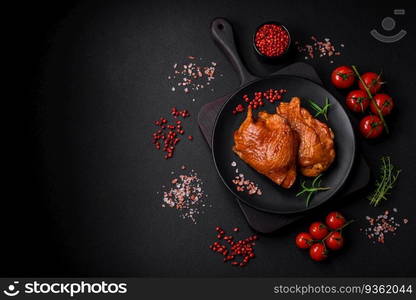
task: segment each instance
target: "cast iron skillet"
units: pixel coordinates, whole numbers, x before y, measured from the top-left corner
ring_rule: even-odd
[[[224,52],[235,68],[241,78],[241,87],[225,103],[221,109],[215,122],[212,143],[213,157],[217,171],[225,184],[235,196],[245,203],[259,210],[274,213],[285,214],[303,212],[322,204],[335,195],[338,190],[342,187],[350,172],[354,161],[355,151],[355,138],[349,118],[343,108],[335,98],[321,86],[309,80],[300,77],[285,75],[276,75],[266,78],[258,78],[252,75],[245,67],[238,55],[234,41],[232,26],[224,19],[220,18],[214,20],[211,26],[212,33],[214,40]],[[332,188],[327,191],[322,191],[314,195],[308,207],[305,206],[305,197],[295,197],[300,190],[300,183],[305,180],[309,185],[312,179],[303,177],[299,171],[296,183],[289,189],[284,189],[274,183],[269,179],[253,169],[240,159],[232,150],[233,144],[233,133],[240,125],[246,116],[245,112],[237,115],[232,115],[232,110],[239,104],[243,102],[241,97],[245,94],[252,95],[257,91],[263,91],[271,88],[278,89],[282,88],[288,90],[287,94],[283,97],[283,101],[289,101],[294,95],[304,99],[312,99],[321,106],[327,97],[331,105],[328,115],[329,119],[328,123],[335,135],[335,142],[336,158],[332,165],[322,176],[322,186]],[[232,180],[240,173],[244,174],[245,178],[258,184],[262,191],[262,195],[250,195],[245,192],[237,192]],[[268,103],[263,108],[271,113],[275,111],[275,105]],[[307,102],[303,102],[302,106],[314,113]],[[231,166],[231,162],[237,162],[237,167]]]

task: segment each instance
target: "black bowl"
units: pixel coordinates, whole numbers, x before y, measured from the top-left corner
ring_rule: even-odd
[[[261,24],[257,27],[253,35],[252,43],[256,53],[262,60],[269,62],[275,62],[280,61],[283,59],[287,58],[290,51],[292,42],[292,38],[290,33],[286,26],[281,23],[273,21],[269,21]],[[256,34],[262,26],[267,25],[272,24],[277,25],[283,28],[287,33],[289,38],[289,42],[285,52],[277,56],[268,56],[262,53],[257,47],[255,41]]]

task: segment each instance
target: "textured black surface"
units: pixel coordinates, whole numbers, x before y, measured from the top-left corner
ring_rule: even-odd
[[[4,100],[17,104],[17,114],[4,112],[13,118],[8,124],[27,127],[24,134],[12,131],[13,156],[6,160],[13,165],[7,175],[5,196],[2,200],[4,253],[1,263],[1,276],[122,276],[398,276],[415,275],[415,223],[414,219],[415,119],[413,51],[415,20],[409,7],[406,16],[396,16],[397,26],[408,30],[408,35],[397,44],[382,44],[371,37],[368,32],[374,27],[381,29],[380,23],[383,17],[392,15],[392,8],[406,8],[406,3],[357,2],[353,4],[339,1],[218,1],[150,2],[104,1],[46,5],[42,2],[14,10],[16,22],[11,25],[14,69],[17,74],[10,79],[17,87],[13,91],[24,95]],[[250,70],[259,75],[270,73],[280,68],[259,63],[251,46],[252,30],[264,20],[278,20],[286,24],[296,40],[305,40],[312,34],[346,45],[333,65],[327,59],[311,61],[330,91],[342,99],[346,94],[330,87],[329,74],[335,65],[355,63],[364,71],[383,71],[389,93],[396,99],[397,107],[389,120],[392,133],[389,137],[371,142],[360,140],[361,149],[374,171],[381,155],[389,154],[403,172],[389,200],[379,208],[369,208],[364,192],[292,225],[272,236],[262,236],[256,247],[257,258],[245,268],[236,269],[222,263],[221,258],[209,251],[208,244],[213,241],[216,224],[228,229],[239,226],[243,235],[251,233],[237,204],[218,178],[207,147],[198,129],[196,117],[201,105],[237,89],[238,80],[232,68],[211,40],[209,26],[213,18],[224,15],[231,21],[237,33],[237,45]],[[194,224],[178,218],[176,211],[161,208],[161,199],[155,193],[171,179],[170,170],[178,170],[183,163],[197,171],[204,180],[213,207]],[[347,243],[345,249],[320,265],[309,261],[305,253],[294,248],[293,239],[296,233],[305,230],[310,222],[323,216],[334,207],[357,221],[346,232]],[[194,102],[183,94],[171,92],[167,77],[174,62],[179,62],[190,54],[218,61],[218,71],[225,75],[214,82],[215,90],[203,89]],[[149,145],[154,120],[167,113],[172,105],[189,109],[192,115],[188,132],[195,136],[194,142],[181,144],[173,160],[166,161]],[[400,216],[409,217],[409,224],[402,226],[396,236],[388,239],[385,245],[372,245],[359,231],[366,215],[375,215],[396,206]],[[352,116],[354,126],[359,120],[358,116]]]

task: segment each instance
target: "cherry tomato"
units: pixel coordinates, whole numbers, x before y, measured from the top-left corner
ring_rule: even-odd
[[[360,121],[360,131],[362,135],[366,138],[371,139],[379,137],[383,131],[383,124],[379,117],[374,115],[370,115],[365,117]]]
[[[335,230],[341,228],[346,222],[345,218],[338,212],[332,212],[328,214],[326,218],[326,224],[330,229]]]
[[[309,251],[309,254],[312,259],[316,261],[321,261],[326,259],[327,257],[327,251],[323,243],[316,243],[312,245]]]
[[[373,98],[375,101],[383,116],[389,115],[394,107],[394,103],[392,99],[389,95],[385,94],[376,94]],[[375,114],[379,114],[373,102],[371,102],[370,107],[371,111]]]
[[[307,249],[311,247],[313,239],[311,235],[309,233],[303,232],[301,233],[299,233],[296,237],[296,244],[298,248],[303,249]]]
[[[366,92],[362,90],[353,90],[347,95],[346,100],[346,104],[351,111],[358,112],[364,112],[367,108],[370,102],[370,101]]]
[[[334,231],[332,232],[331,232],[327,239],[325,241],[326,246],[330,249],[333,250],[338,250],[342,248],[344,244],[344,239],[342,235],[339,231]]]
[[[328,235],[328,230],[326,226],[326,225],[321,222],[315,222],[311,224],[309,228],[309,232],[314,239],[322,240],[324,237]]]
[[[348,88],[352,86],[355,80],[355,77],[354,72],[350,67],[346,66],[340,66],[333,71],[331,75],[331,80],[334,86],[338,88],[343,89]]]
[[[381,87],[382,84],[380,74],[379,74],[372,72],[368,72],[361,75],[361,78],[372,94],[374,94],[378,92]],[[360,89],[365,91],[365,89],[361,81],[361,79],[358,83]]]

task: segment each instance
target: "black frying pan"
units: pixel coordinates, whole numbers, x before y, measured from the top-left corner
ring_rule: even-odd
[[[284,75],[277,75],[261,79],[254,76],[246,69],[237,52],[234,40],[232,26],[224,19],[219,18],[214,20],[211,26],[212,33],[214,40],[227,56],[240,76],[241,86],[227,101],[221,109],[215,122],[212,144],[213,156],[217,171],[225,184],[235,196],[245,203],[259,210],[274,213],[297,213],[311,209],[327,201],[335,195],[345,182],[353,165],[355,154],[355,138],[350,121],[345,111],[336,98],[321,86],[309,80],[300,77]],[[246,116],[246,112],[236,115],[231,114],[237,104],[243,103],[242,96],[246,94],[251,95],[258,91],[264,91],[271,88],[276,89],[284,88],[288,90],[287,94],[283,97],[283,101],[288,101],[294,96],[313,100],[321,106],[327,97],[331,105],[328,115],[329,119],[328,124],[332,129],[335,135],[335,142],[336,158],[332,165],[322,176],[322,186],[330,187],[330,190],[320,192],[314,195],[308,207],[306,207],[304,197],[295,197],[300,190],[300,183],[304,180],[310,183],[312,179],[303,177],[299,171],[296,183],[289,189],[282,188],[243,162],[232,150],[234,142],[233,133],[240,125]],[[262,191],[262,195],[250,195],[245,192],[237,192],[235,185],[232,181],[238,173],[243,173],[246,178],[258,184]],[[262,109],[271,113],[275,112],[275,105],[268,103]],[[307,103],[303,102],[302,106],[307,109],[313,114],[314,112]],[[232,167],[231,162],[236,162],[238,166]]]

